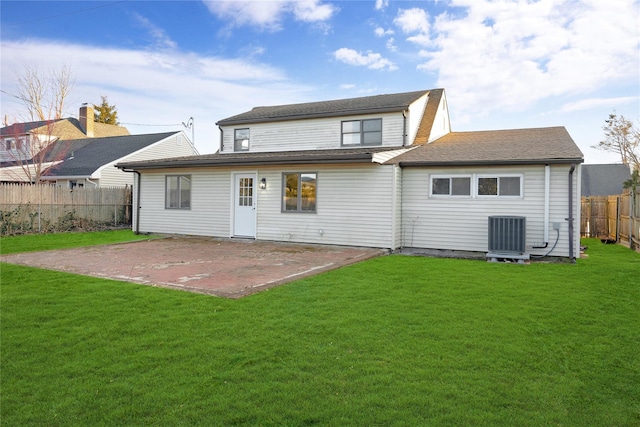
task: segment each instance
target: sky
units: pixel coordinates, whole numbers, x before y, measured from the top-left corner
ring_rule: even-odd
[[[640,124],[640,0],[431,0],[409,1],[380,0],[164,1],[1,1],[0,6],[0,101],[2,122],[24,121],[24,106],[17,96],[17,80],[28,66],[45,74],[68,67],[75,83],[66,103],[67,117],[77,117],[81,103],[100,104],[103,95],[116,107],[121,124],[135,134],[184,130],[202,155],[218,151],[220,135],[215,122],[256,107],[445,88],[453,131],[464,131],[565,126],[586,157],[585,163],[620,163],[620,156],[591,148],[604,138],[602,127],[612,112]]]

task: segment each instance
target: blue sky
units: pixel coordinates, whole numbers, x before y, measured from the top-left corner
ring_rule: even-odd
[[[76,116],[82,102],[99,103],[102,94],[117,107],[120,121],[134,133],[149,133],[185,129],[181,124],[193,116],[196,148],[203,154],[218,150],[219,134],[214,122],[259,106],[326,100],[445,87],[453,131],[565,126],[585,155],[586,163],[619,162],[618,156],[589,148],[601,139],[604,121],[612,111],[638,122],[640,116],[640,2],[631,0],[541,0],[301,1],[126,1],[1,1],[1,115],[10,122],[23,120],[24,109],[16,97],[16,80],[27,65],[51,71],[68,65],[76,80],[67,104],[68,116]]]

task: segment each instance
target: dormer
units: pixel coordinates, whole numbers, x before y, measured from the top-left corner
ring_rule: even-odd
[[[398,148],[427,143],[450,132],[449,115],[443,89],[430,90],[298,104],[262,107],[257,107],[247,112],[221,120],[216,123],[221,131],[221,153],[244,153],[346,149],[378,147],[383,148]]]

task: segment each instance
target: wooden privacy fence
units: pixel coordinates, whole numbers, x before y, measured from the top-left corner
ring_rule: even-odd
[[[130,225],[131,217],[132,192],[130,187],[95,188],[77,187],[72,190],[67,188],[51,185],[11,184],[0,184],[0,234],[4,235],[30,233],[91,230]]]
[[[634,193],[606,196],[581,197],[581,236],[586,237],[593,237],[622,243],[632,248],[640,248],[640,190]]]

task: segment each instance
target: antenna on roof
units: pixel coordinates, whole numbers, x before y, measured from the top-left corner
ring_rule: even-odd
[[[194,127],[194,121],[193,117],[190,117],[186,123],[182,121],[182,125],[187,129],[191,129],[192,135],[191,141],[195,146]]]

